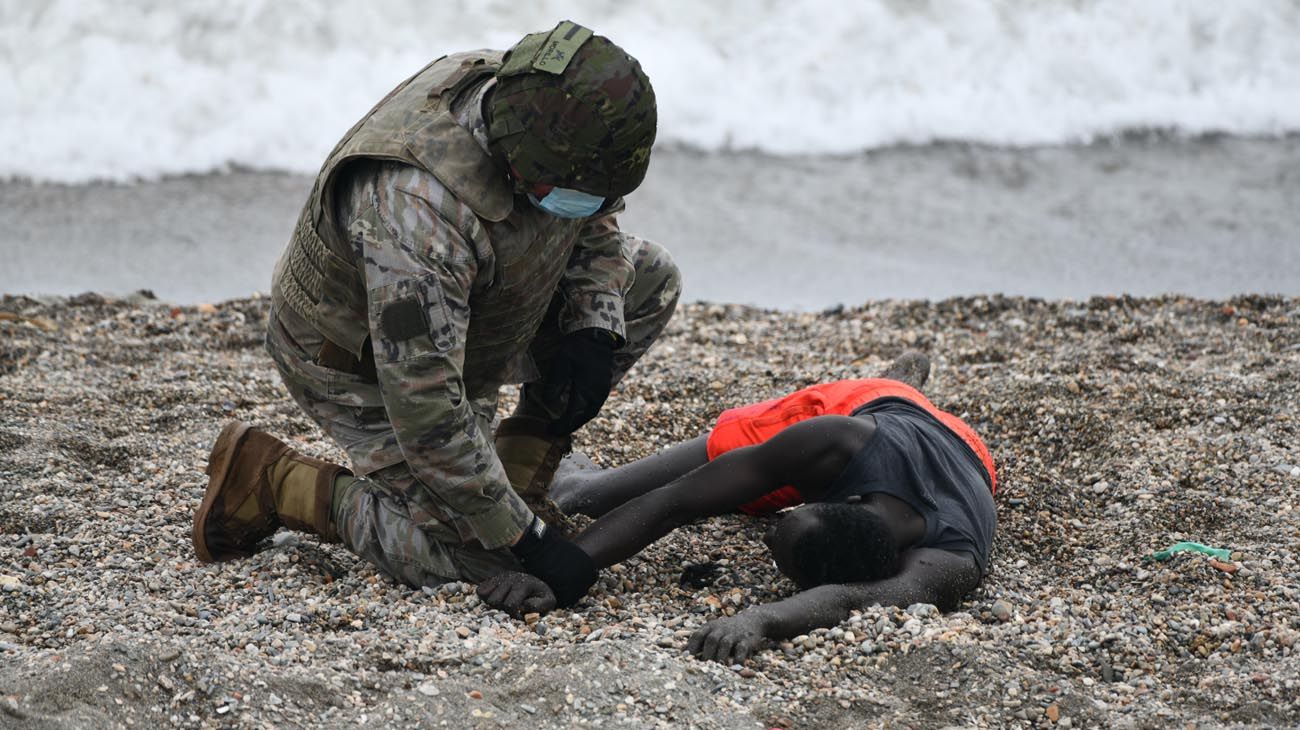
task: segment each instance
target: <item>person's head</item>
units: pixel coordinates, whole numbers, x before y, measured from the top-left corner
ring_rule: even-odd
[[[552,31],[530,34],[507,51],[486,105],[490,145],[529,191],[572,190],[579,205],[583,195],[608,200],[631,193],[644,179],[656,133],[657,113],[653,89],[637,61],[612,42],[579,25],[564,20]]]
[[[894,528],[871,507],[865,504],[815,503],[793,510],[783,517],[764,537],[780,570],[803,589],[825,584],[834,584],[877,580],[894,574],[898,571],[899,552]]]

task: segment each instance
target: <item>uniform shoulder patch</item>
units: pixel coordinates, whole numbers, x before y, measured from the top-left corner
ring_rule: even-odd
[[[381,329],[386,337],[393,342],[400,342],[417,336],[429,334],[429,325],[422,306],[417,297],[412,296],[398,299],[384,306],[380,318]]]
[[[579,49],[594,34],[591,30],[569,21],[563,21],[544,40],[532,64],[534,69],[554,74],[561,74]]]

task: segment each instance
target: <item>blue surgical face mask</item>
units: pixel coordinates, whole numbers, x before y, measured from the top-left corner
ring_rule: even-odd
[[[567,219],[573,219],[591,216],[599,210],[604,204],[605,198],[588,194],[577,190],[555,187],[540,200],[530,192],[527,197],[536,207],[554,216]]]

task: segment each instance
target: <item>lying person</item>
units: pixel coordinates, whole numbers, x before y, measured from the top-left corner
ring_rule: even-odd
[[[764,537],[778,568],[803,590],[790,598],[711,621],[692,636],[689,647],[698,656],[727,663],[745,660],[766,639],[786,638],[842,622],[852,610],[876,604],[903,606],[927,602],[947,611],[978,584],[987,570],[996,517],[993,499],[997,481],[992,458],[980,438],[961,420],[934,407],[919,390],[929,375],[929,359],[919,353],[905,353],[881,378],[832,382],[806,388],[785,397],[723,412],[711,433],[616,469],[589,471],[568,470],[556,477],[550,496],[563,510],[599,517],[573,541],[592,562],[592,572],[624,560],[676,528],[701,518],[736,511],[762,515],[803,503],[783,516]],[[548,610],[557,602],[546,584],[524,573],[505,572],[480,584],[478,593],[487,604],[515,613]],[[540,530],[530,539],[549,540]]]

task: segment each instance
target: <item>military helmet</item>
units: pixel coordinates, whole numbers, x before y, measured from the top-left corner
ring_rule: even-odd
[[[576,189],[596,196],[618,197],[638,188],[646,172],[656,131],[657,112],[653,89],[637,61],[612,42],[573,22],[563,21],[550,31],[528,35],[506,52],[488,106],[489,136],[493,149],[505,157],[524,181]]]

